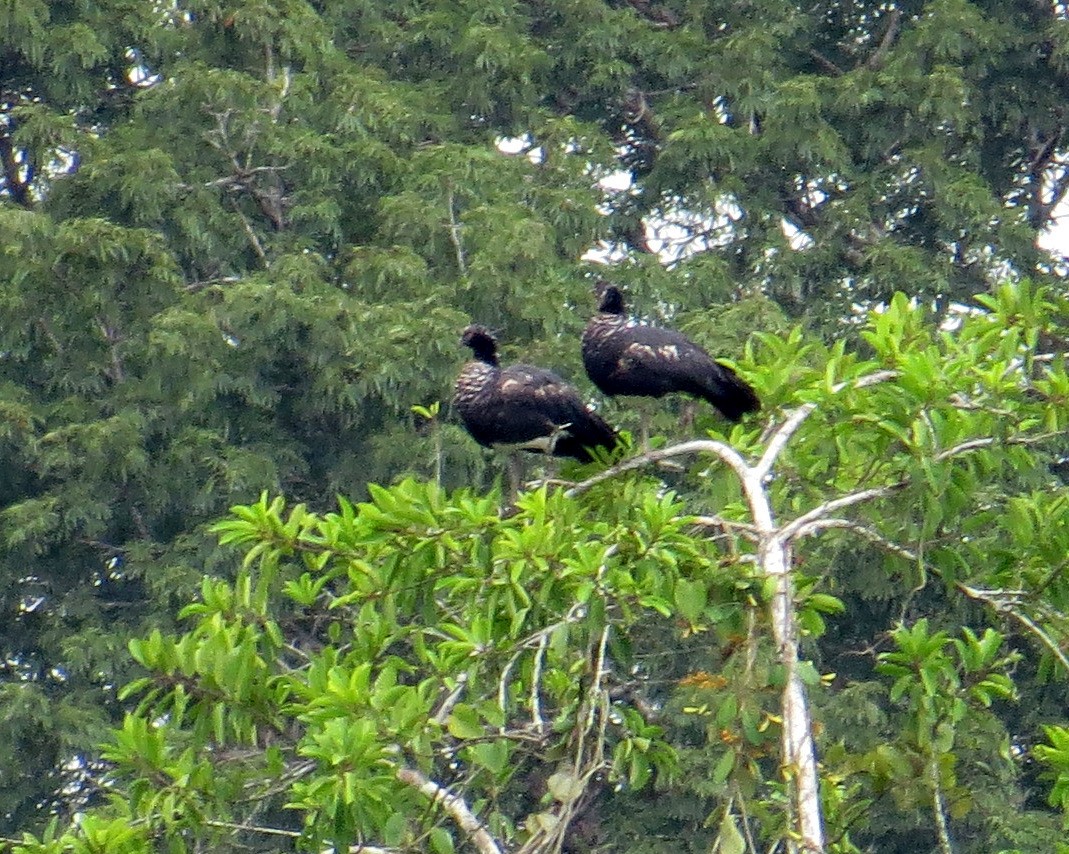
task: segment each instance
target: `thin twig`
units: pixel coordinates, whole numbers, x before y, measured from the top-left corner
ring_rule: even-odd
[[[595,661],[595,671],[593,683],[591,687],[590,693],[595,699],[600,692],[602,680],[607,671],[605,664],[607,648],[608,636],[610,627],[608,623],[603,627],[599,643],[597,657]],[[597,704],[592,702],[588,718],[588,726],[592,726]]]
[[[909,480],[901,480],[888,485],[858,491],[824,503],[781,527],[780,535],[785,541],[799,536],[799,531],[819,519],[831,512],[876,498],[883,497],[908,486]],[[963,442],[935,455],[932,459],[939,462],[998,444],[1015,445],[1030,445],[1040,443],[1057,436],[1064,435],[1063,431],[1032,436],[1003,438],[997,437],[984,437]]]
[[[549,633],[543,633],[540,639],[534,661],[532,672],[532,678],[530,692],[530,702],[532,723],[536,731],[540,734],[544,732],[545,725],[541,714],[540,691],[540,684],[545,652],[548,647]]]
[[[1019,622],[1049,650],[1069,673],[1069,659],[1054,640],[1032,620],[1016,608],[1029,593],[1025,590],[983,590],[957,581],[955,586],[968,597],[986,604],[998,612],[1005,614]],[[922,560],[915,552],[890,540],[872,528],[846,519],[831,518],[815,520],[798,528],[793,535],[796,540],[825,529],[842,528],[857,533],[889,551],[911,561]]]
[[[211,827],[228,830],[253,833],[263,835],[279,836],[296,839],[302,836],[300,832],[271,827],[236,823],[219,820],[204,819],[204,824]]]
[[[459,271],[462,276],[467,276],[467,267],[464,252],[461,241],[460,233],[461,227],[457,221],[454,209],[454,195],[451,187],[448,192],[447,201],[447,205],[449,217],[449,231],[450,239],[454,246]]]
[[[773,433],[765,450],[755,467],[761,478],[765,477],[793,434],[816,408],[814,404],[807,403],[797,408],[790,413],[787,418]]]
[[[886,29],[879,45],[866,62],[866,66],[871,70],[878,70],[882,65],[893,43],[897,36],[902,15],[902,10],[896,7],[890,15]]]
[[[255,252],[262,262],[266,269],[270,266],[266,253],[263,247],[255,233],[250,222],[245,216],[236,202],[231,205],[240,219],[250,243]]]
[[[503,713],[507,713],[507,682],[512,669],[524,652],[534,646],[539,649],[545,640],[558,629],[564,626],[577,621],[585,612],[585,607],[579,602],[573,604],[565,615],[560,621],[536,631],[518,643],[516,651],[510,658],[503,669],[499,679],[498,692],[498,699],[499,707]],[[617,546],[613,545],[607,551],[607,555],[615,552]],[[504,733],[504,726],[500,731]]]
[[[919,558],[913,551],[885,537],[873,528],[848,519],[836,518],[816,520],[800,527],[794,534],[794,539],[800,539],[827,529],[844,529],[860,535],[889,551],[911,561],[915,561]]]
[[[602,686],[602,679],[606,671],[607,642],[610,628],[607,624],[602,630],[594,665],[594,677],[583,701],[586,705],[585,724],[580,727],[579,722],[583,715],[582,710],[577,714],[576,731],[577,738],[574,757],[569,770],[578,784],[578,791],[561,803],[554,814],[556,822],[550,831],[537,831],[519,850],[518,854],[559,851],[567,837],[568,829],[576,813],[579,802],[596,776],[605,767],[604,748],[609,717],[605,711],[606,700]],[[593,739],[593,747],[589,760],[584,757],[587,736],[594,727],[596,718],[598,722],[598,730]]]
[[[1006,614],[1020,623],[1042,643],[1059,661],[1069,673],[1069,658],[1046,632],[1027,616],[1019,612],[1014,606],[1015,602],[999,599],[990,591],[981,590],[959,582],[955,585],[968,597],[985,603],[1000,613]]]
[[[602,630],[594,663],[594,671],[593,680],[590,688],[587,692],[587,705],[585,725],[578,729],[578,735],[575,752],[574,767],[577,775],[583,767],[586,735],[593,726],[598,706],[598,695],[601,689],[601,682],[605,668],[605,656],[609,628],[607,624]]]
[[[760,538],[754,525],[743,522],[728,520],[716,515],[706,516],[691,516],[689,520],[695,527],[708,528],[718,528],[723,530],[736,532],[755,542]]]
[[[735,794],[738,799],[740,817],[745,838],[747,842],[748,850],[752,854],[757,854],[758,849],[749,824],[749,818],[746,810],[745,799],[742,795],[741,788],[737,782],[733,786]],[[732,806],[729,802],[729,808]]]
[[[997,437],[987,437],[970,440],[962,443],[935,455],[934,460],[938,462],[976,450],[998,444],[1015,445],[1029,445],[1038,444],[1053,438],[1065,435],[1066,431],[1057,431],[1037,435],[1005,438]]]
[[[173,185],[178,189],[184,191],[191,191],[195,189],[212,189],[222,187],[228,188],[233,187],[243,188],[247,185],[248,179],[257,174],[270,173],[279,173],[291,168],[292,164],[246,167],[239,167],[237,161],[232,158],[232,163],[238,171],[230,175],[197,184],[180,183]]]
[[[819,52],[814,49],[809,49],[807,54],[827,71],[835,76],[842,76],[845,72],[839,66]]]
[[[468,682],[469,678],[467,672],[461,672],[458,677],[456,686],[443,701],[438,711],[432,718],[433,722],[440,725],[445,724],[452,710],[459,701]]]

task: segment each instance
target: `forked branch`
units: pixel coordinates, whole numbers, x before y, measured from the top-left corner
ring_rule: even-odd
[[[790,439],[803,423],[817,408],[815,404],[806,403],[790,412],[785,420],[772,434],[765,451],[754,467],[761,479],[767,475]],[[833,393],[838,393],[849,388],[864,388],[890,380],[898,376],[898,371],[885,370],[836,384],[833,388]]]

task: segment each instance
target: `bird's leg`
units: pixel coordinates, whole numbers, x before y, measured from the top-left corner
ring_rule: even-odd
[[[641,447],[643,453],[649,452],[650,448],[649,440],[650,438],[650,419],[649,402],[644,398],[638,400],[636,408],[638,409],[640,418],[639,430]]]
[[[691,434],[694,428],[696,416],[696,403],[692,400],[688,399],[683,402],[680,413],[679,421],[681,433],[686,434]]]
[[[520,488],[522,482],[523,468],[523,462],[519,451],[511,451],[507,457],[507,467],[509,486],[506,509],[510,509],[514,507],[517,501]]]
[[[649,442],[650,434],[650,425],[659,399],[649,398],[640,398],[636,404],[640,417],[640,427],[641,449],[642,453],[649,453],[651,449]],[[656,468],[677,472],[684,471],[684,467],[674,460],[661,460],[656,463]]]

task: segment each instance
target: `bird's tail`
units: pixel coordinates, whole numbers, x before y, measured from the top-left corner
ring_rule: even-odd
[[[554,455],[571,457],[581,462],[590,462],[595,458],[590,449],[601,448],[611,452],[619,442],[618,434],[602,417],[592,410],[587,410],[584,417],[577,419],[563,430],[557,439],[553,449]]]
[[[762,405],[754,389],[730,368],[717,362],[715,370],[703,378],[701,396],[719,410],[729,421],[738,422],[747,413],[759,411]]]

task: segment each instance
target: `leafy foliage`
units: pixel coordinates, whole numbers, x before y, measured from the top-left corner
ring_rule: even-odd
[[[1061,305],[1042,290],[1007,286],[953,332],[934,329],[922,309],[898,297],[862,331],[874,354],[869,360],[801,336],[762,336],[746,373],[792,391],[795,403],[766,431],[736,424],[729,446],[714,438],[651,452],[661,458],[705,451],[720,459],[676,473],[678,491],[626,461],[565,491],[527,491],[513,516],[499,514],[496,493],[446,492],[426,481],[370,488],[371,501],[324,514],[264,497],[214,526],[219,538],[244,554],[234,582],[205,578],[181,636],[156,630],[130,646],[147,673],[123,693],[137,702],[107,752],[118,796],[97,820],[119,819],[146,830],[129,845],[240,847],[267,833],[316,847],[360,844],[486,850],[505,843],[531,852],[630,844],[634,850],[743,850],[792,836],[793,782],[780,772],[788,722],[785,700],[796,680],[814,697],[813,731],[822,757],[821,806],[830,852],[954,845],[956,850],[1053,850],[1061,834],[1055,814],[1027,802],[1029,724],[1014,702],[1037,686],[1020,668],[1030,659],[1052,676],[1052,696],[1065,696],[1064,623],[1050,579],[1035,572],[1053,544],[1019,536],[1012,561],[999,551],[1033,507],[1044,443],[1058,442],[1064,428],[1060,363],[1023,359],[1028,343],[1054,331]],[[902,611],[882,625],[851,588],[850,570],[883,574]],[[26,843],[27,852],[88,845],[85,829]],[[831,673],[820,663],[854,657],[858,637],[868,646],[869,665]],[[1059,726],[1046,727],[1051,744],[1034,755],[1059,774]],[[836,550],[843,540],[871,560],[875,548],[888,558],[867,568]],[[787,576],[768,557],[783,546],[797,557]],[[784,656],[783,646],[800,643],[810,658]],[[1057,775],[1051,803],[1062,803]]]
[[[899,623],[958,640],[997,630],[1021,702],[998,699],[955,720],[951,754],[968,769],[969,812],[948,822],[1011,850],[1052,850],[1048,787],[1026,756],[1065,712],[1064,315],[1057,277],[1064,264],[1036,245],[1068,186],[1063,147],[1067,28],[1063,6],[995,0],[801,5],[583,0],[576,2],[202,0],[174,3],[21,1],[0,7],[4,37],[0,135],[0,631],[1,645],[0,820],[9,833],[80,812],[107,791],[96,743],[134,707],[118,688],[146,671],[126,653],[130,636],[164,657],[176,610],[207,593],[205,574],[236,591],[237,570],[205,530],[229,506],[280,493],[323,520],[335,493],[368,499],[373,484],[428,477],[446,489],[487,487],[493,474],[443,406],[459,356],[454,337],[472,319],[500,329],[512,352],[582,381],[575,336],[592,306],[583,254],[596,246],[645,312],[680,327],[718,355],[734,354],[773,414],[810,402],[819,410],[787,446],[769,486],[776,519],[797,520],[834,497],[875,489],[833,525],[795,529],[794,567],[807,678],[826,735],[824,801],[833,843],[915,851],[938,844],[921,781],[910,804],[888,805],[881,773],[847,762],[883,739],[911,763],[926,755],[874,666]],[[657,766],[641,749],[617,758],[620,792],[605,791],[572,825],[631,850],[635,828],[657,828],[665,850],[734,848],[750,833],[778,839],[783,799],[773,758],[779,683],[763,622],[768,589],[749,575],[750,543],[729,525],[738,591],[729,595],[690,575],[662,593],[680,631],[639,609],[629,643],[663,684],[619,687],[654,704],[615,728],[673,745],[678,769],[650,801],[629,791]],[[664,477],[691,513],[750,524],[737,479],[704,466]],[[279,643],[257,622],[218,630],[243,653],[243,703],[269,706]],[[62,844],[120,851],[151,844],[147,827],[91,815]],[[766,448],[756,421],[723,437],[720,424],[700,410],[692,432],[726,438],[751,461]],[[215,713],[228,740],[259,743],[274,721]],[[690,416],[673,403],[653,420],[659,433],[677,435]],[[287,602],[280,628],[306,603],[270,584],[269,611]],[[961,684],[980,672],[943,646]],[[877,369],[896,371],[895,383],[851,385]],[[138,749],[184,752],[145,731]],[[152,666],[172,678],[180,669],[177,649]],[[612,421],[634,428],[635,413],[614,408]],[[389,791],[415,800],[417,788],[391,781]],[[887,309],[863,330],[861,307]],[[199,781],[198,757],[175,764]],[[947,669],[938,697],[956,695]],[[500,815],[520,814],[494,792]],[[221,686],[235,677],[215,658]],[[442,826],[427,842],[446,849]]]

